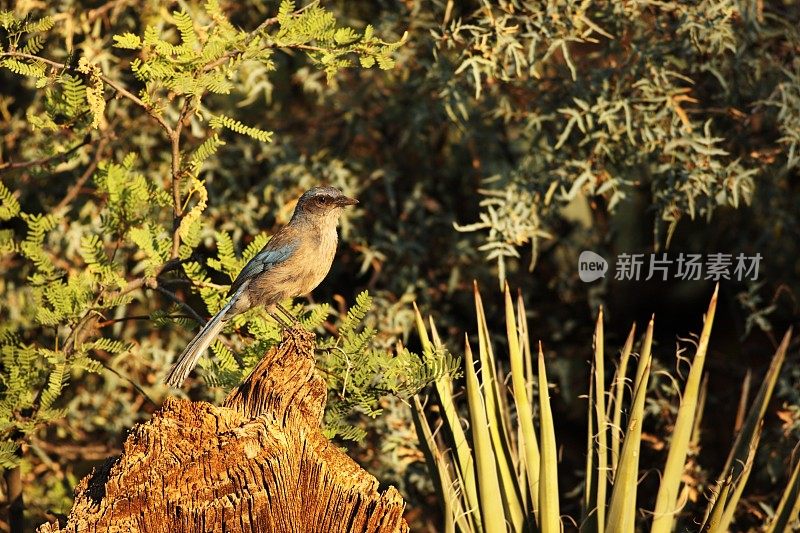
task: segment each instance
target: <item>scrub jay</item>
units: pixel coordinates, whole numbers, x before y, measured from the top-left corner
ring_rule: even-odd
[[[246,264],[230,287],[228,303],[207,323],[187,346],[174,365],[164,382],[176,387],[181,385],[202,355],[229,319],[258,305],[262,305],[283,327],[288,325],[273,314],[276,309],[291,317],[280,304],[282,300],[309,293],[320,284],[329,272],[337,247],[337,223],[344,207],[357,204],[357,200],[348,197],[334,187],[313,187],[300,197],[290,222],[276,233],[256,256]]]

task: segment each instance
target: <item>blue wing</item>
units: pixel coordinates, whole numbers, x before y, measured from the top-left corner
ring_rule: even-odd
[[[228,293],[229,296],[235,292],[244,282],[271,269],[287,260],[297,248],[297,241],[291,237],[288,231],[279,231],[270,240],[259,253],[250,260],[242,269],[232,284]]]

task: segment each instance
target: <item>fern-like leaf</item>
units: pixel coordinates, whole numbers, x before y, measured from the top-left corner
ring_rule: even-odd
[[[43,78],[46,76],[45,71],[45,65],[38,61],[24,62],[11,58],[0,60],[0,66],[8,69],[17,74],[35,78]]]
[[[53,28],[55,23],[53,17],[47,16],[37,20],[33,20],[29,21],[22,25],[20,29],[20,33],[39,33],[48,31]]]
[[[198,37],[194,27],[194,23],[190,15],[184,11],[177,12],[177,11],[172,14],[175,18],[176,27],[177,27],[181,35],[182,44],[189,49],[195,49],[198,45]]]
[[[20,460],[18,453],[19,445],[13,441],[7,440],[0,440],[0,469],[12,469],[19,465]]]
[[[43,49],[44,44],[44,39],[38,35],[34,35],[29,38],[26,43],[22,49],[22,53],[34,55]]]
[[[40,406],[40,410],[48,410],[58,398],[66,385],[68,377],[66,363],[61,362],[55,365],[51,371],[47,384],[41,395]]]
[[[210,157],[216,153],[219,147],[224,145],[226,143],[221,140],[218,134],[213,134],[198,147],[192,155],[190,162],[190,165],[196,174],[200,169],[203,163]]]
[[[268,131],[253,127],[247,126],[236,120],[226,116],[219,115],[213,117],[209,122],[210,126],[215,129],[219,129],[224,127],[230,130],[250,137],[263,142],[270,142],[272,138],[273,132]]]
[[[20,205],[13,193],[0,181],[0,221],[5,221],[15,217],[20,214]]]
[[[113,38],[114,42],[114,46],[118,48],[129,49],[135,50],[141,48],[142,44],[142,41],[140,37],[131,33],[127,32],[121,35],[114,35]]]

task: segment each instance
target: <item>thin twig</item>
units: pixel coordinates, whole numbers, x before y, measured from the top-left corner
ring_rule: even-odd
[[[128,0],[113,0],[97,8],[93,9],[88,12],[87,19],[88,22],[92,22],[97,19],[121,5],[124,5],[128,3]]]
[[[152,318],[151,315],[132,315],[115,319],[111,319],[100,322],[97,325],[98,328],[102,328],[121,322],[135,320],[149,320]],[[179,318],[190,318],[194,319],[194,317],[187,315],[183,315],[177,314],[175,315],[165,315],[164,318],[168,318],[172,319]]]
[[[183,213],[180,195],[180,181],[181,173],[180,148],[181,134],[186,120],[192,113],[193,96],[186,96],[174,129],[165,128],[169,134],[171,145],[172,167],[173,224],[173,233],[171,257],[176,259],[179,253],[180,237],[178,230]],[[251,34],[245,42],[245,48],[258,37],[265,28],[278,22],[278,17],[272,17],[263,21]],[[203,67],[204,72],[210,71],[242,53],[241,51],[227,52],[221,57]],[[292,14],[296,16],[317,3],[312,2]],[[321,50],[320,48],[307,46],[306,49],[313,50]]]
[[[103,74],[99,74],[99,78],[105,83],[113,89],[120,95],[130,100],[142,108],[161,125],[162,128],[171,136],[173,132],[172,128],[154,109],[147,105],[138,97],[113,80]],[[59,69],[66,70],[77,71],[74,67],[35,55],[19,52],[2,52],[0,57],[12,57],[28,59],[35,61],[39,61]]]
[[[92,461],[99,460],[121,453],[121,450],[115,447],[111,447],[101,444],[89,444],[85,443],[77,444],[73,444],[65,442],[51,443],[34,436],[31,443],[45,451],[58,455],[64,459],[73,460],[80,459]]]
[[[189,285],[193,287],[204,288],[210,288],[226,292],[230,289],[230,285],[223,285],[210,282],[193,280],[182,278],[172,278],[174,279],[163,280],[159,280],[160,284],[165,285],[176,285],[180,284],[185,285]]]
[[[55,207],[54,211],[58,211],[70,204],[80,193],[81,189],[93,174],[99,163],[102,157],[102,154],[109,141],[109,137],[104,137],[100,139],[94,155],[90,163],[75,183],[68,189],[67,193],[61,201]]]
[[[10,170],[25,168],[33,166],[37,166],[44,165],[51,162],[68,156],[91,142],[91,138],[86,138],[81,142],[64,152],[41,158],[35,160],[20,162],[6,162],[0,163],[0,173]]]
[[[119,94],[127,98],[146,110],[148,114],[156,120],[170,136],[172,133],[172,129],[168,123],[153,109],[147,105],[140,99],[106,76],[101,74],[100,79],[113,88]]]
[[[95,310],[90,309],[78,322],[73,328],[64,343],[64,351],[67,355],[72,352],[75,346],[81,345],[101,317]],[[162,265],[160,269],[156,274],[156,279],[145,277],[138,278],[128,281],[124,288],[108,295],[112,297],[124,296],[145,286],[151,286],[154,282],[157,286],[159,276],[176,269],[183,263],[178,259],[171,259]],[[105,296],[104,292],[100,292],[96,301]],[[206,323],[201,317],[200,323]],[[200,316],[195,313],[195,318]]]
[[[303,50],[318,51],[325,51],[325,49],[321,47],[309,45],[297,44],[295,44],[290,47]]]
[[[180,147],[181,134],[187,117],[191,115],[192,97],[188,95],[185,99],[178,118],[177,124],[170,135],[171,149],[172,188],[173,202],[173,233],[171,258],[177,258],[179,253],[180,239],[179,229],[181,217],[183,216],[183,212],[181,204],[180,191],[181,166]]]
[[[200,316],[193,308],[178,298],[177,295],[160,286],[157,285],[153,288],[166,296],[179,306],[190,314],[198,323],[202,325],[208,322]]]
[[[135,381],[112,368],[106,363],[102,363],[103,367],[117,376],[127,382],[135,389],[139,392],[142,397],[152,405],[157,407],[158,403],[153,400]]]
[[[7,488],[6,499],[8,503],[8,517],[9,529],[11,533],[24,533],[24,508],[23,491],[21,479],[21,468],[18,463],[16,466],[5,470],[4,475]],[[22,452],[18,450],[17,453],[18,457]]]

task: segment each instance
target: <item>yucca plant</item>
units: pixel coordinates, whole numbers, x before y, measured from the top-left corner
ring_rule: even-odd
[[[560,511],[557,447],[544,357],[541,342],[534,358],[522,296],[514,303],[507,284],[505,288],[505,336],[510,377],[502,374],[493,350],[493,344],[481,298],[476,285],[477,356],[467,338],[464,349],[465,402],[455,402],[452,376],[444,376],[435,383],[436,410],[428,409],[422,397],[414,398],[414,422],[443,508],[444,532],[477,532],[536,531],[554,533],[566,529]],[[674,531],[685,502],[682,479],[691,445],[697,440],[704,401],[703,369],[717,303],[716,289],[706,314],[687,378],[683,384],[665,465],[654,465],[662,470],[654,509],[643,510],[637,503],[642,427],[652,365],[652,347],[655,318],[651,319],[639,346],[638,361],[632,370],[636,332],[634,324],[621,351],[612,380],[607,382],[602,309],[596,323],[587,423],[588,429],[582,515],[576,525],[581,531],[625,533],[649,529],[653,533]],[[708,532],[729,532],[758,449],[762,421],[785,358],[791,335],[790,330],[783,337],[719,475],[704,516],[691,517],[692,528]],[[796,466],[785,489],[775,512],[764,526],[769,533],[783,531],[796,522],[800,503],[800,466]],[[431,319],[427,324],[415,308],[418,330],[425,353],[443,353],[443,344]],[[465,431],[459,414],[468,413],[469,427]],[[439,413],[434,428],[431,424],[433,412]]]

